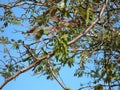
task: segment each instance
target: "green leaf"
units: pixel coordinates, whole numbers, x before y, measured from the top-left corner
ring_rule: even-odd
[[[106,72],[104,69],[101,73],[101,78],[103,78],[105,76]]]
[[[64,90],[73,90],[71,88],[67,88]]]
[[[44,28],[44,34],[48,35],[50,32],[49,30],[45,30]]]
[[[95,18],[95,14],[92,14],[92,22],[94,22]]]
[[[23,59],[23,62],[25,62],[29,60],[30,60],[31,56],[29,54],[27,57]]]
[[[87,9],[86,20],[86,26],[87,26],[89,22],[90,12],[90,8]]]
[[[16,42],[14,42],[12,47],[15,49],[19,49],[19,44]]]
[[[66,3],[65,1],[67,0],[62,0],[61,5],[61,7],[59,8],[64,9],[66,5]]]
[[[38,68],[34,70],[34,74],[39,74],[43,68],[42,65],[40,65],[37,67]]]
[[[43,55],[46,55],[48,53],[43,49],[45,48],[41,48],[41,49],[43,53]]]
[[[50,13],[51,13],[51,16],[54,17],[57,11],[57,7],[53,7],[53,8]]]
[[[20,24],[22,23],[20,21],[14,20],[10,20],[9,22],[13,24],[21,25]]]
[[[74,64],[74,59],[71,57],[72,58],[68,59],[68,66],[71,68]]]
[[[95,90],[103,90],[103,86],[100,84],[99,84],[95,86],[94,89]]]
[[[40,30],[36,33],[35,38],[36,40],[40,39],[44,32],[44,30],[42,29]]]

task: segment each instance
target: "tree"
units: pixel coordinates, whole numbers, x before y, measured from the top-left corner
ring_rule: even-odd
[[[64,86],[64,84],[58,79],[60,69],[67,65],[71,68],[75,66],[75,65],[79,65],[79,68],[75,71],[74,76],[77,76],[79,78],[86,75],[94,80],[85,85],[81,85],[80,90],[86,88],[90,88],[96,90],[102,90],[107,89],[112,90],[113,87],[120,88],[120,35],[119,26],[120,4],[120,0],[15,0],[5,3],[0,3],[0,9],[4,12],[0,14],[1,28],[0,44],[2,48],[1,52],[0,67],[0,75],[6,79],[0,87],[1,90],[8,82],[14,79],[22,73],[26,72],[27,70],[32,69],[35,74],[39,74],[46,75],[47,79],[55,79],[61,86],[65,90],[72,90],[69,88]],[[12,26],[10,25],[17,26],[15,25],[25,27],[20,29],[16,28],[16,29],[9,30],[9,34],[15,35],[12,37],[8,35],[6,36],[3,34],[6,32],[5,28]],[[16,13],[16,9],[17,10],[22,11]],[[90,64],[93,68],[89,69]]]

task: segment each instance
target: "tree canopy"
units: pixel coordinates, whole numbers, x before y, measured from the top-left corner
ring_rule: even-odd
[[[47,79],[53,80],[54,78],[64,90],[72,90],[68,87],[65,87],[58,77],[59,75],[59,71],[66,66],[72,68],[77,65],[78,67],[73,75],[76,77],[81,78],[86,75],[94,81],[89,82],[85,85],[81,84],[79,90],[83,90],[84,88],[88,88],[96,90],[103,90],[107,89],[112,90],[113,87],[120,88],[120,29],[120,0],[12,0],[5,2],[0,2],[0,48],[0,74],[5,80],[1,86],[0,84],[0,90],[9,82],[14,79],[22,73],[26,72],[27,70],[32,69],[34,74],[38,74],[45,75]]]

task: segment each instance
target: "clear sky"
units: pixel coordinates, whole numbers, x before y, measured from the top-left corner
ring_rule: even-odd
[[[58,83],[54,80],[50,81],[52,80],[46,80],[46,76],[34,75],[33,74],[32,70],[30,70],[20,75],[14,80],[10,81],[3,89],[4,90],[63,90]],[[72,88],[73,90],[77,90],[80,86],[81,82],[82,84],[88,81],[88,79],[89,78],[85,77],[80,78],[74,77],[74,73],[77,67],[78,69],[78,66],[76,66],[72,68],[67,67],[69,66],[65,66],[60,72],[61,77],[64,82],[66,86]],[[13,29],[18,27],[16,27],[11,25],[8,29],[7,27],[6,30],[4,34],[0,33],[0,35],[10,36],[9,37],[11,38],[15,36],[13,34],[9,34],[10,30],[12,30]],[[3,80],[3,79],[0,75],[0,84],[2,84]],[[3,50],[3,46],[2,48],[0,44],[0,50]],[[19,36],[17,39],[20,38]]]
[[[46,80],[46,76],[33,75],[33,72],[30,70],[20,75],[14,80],[10,81],[3,89],[4,90],[63,90],[58,83],[54,80],[50,81],[52,80]],[[80,78],[74,77],[74,74],[76,67],[71,68],[71,69],[66,66],[65,68],[60,71],[60,73],[61,77],[64,82],[66,86],[72,88],[72,90],[76,90],[80,87],[80,83],[82,83],[82,84],[88,80],[87,77]],[[9,33],[14,29],[22,29],[22,27],[10,25],[9,27],[4,30],[7,30],[3,33],[0,33],[0,35],[7,36],[11,38],[12,38],[16,37],[17,35],[15,37],[15,33],[14,35]],[[18,10],[16,10],[14,11],[16,15],[22,14],[20,13],[23,11]],[[3,3],[9,1],[7,0],[0,0],[0,3]],[[4,79],[0,76],[0,83],[1,85]],[[3,9],[0,9],[0,13],[1,11],[0,15],[2,15],[3,11],[4,13]],[[1,48],[0,46],[0,50],[3,50],[2,46]],[[18,35],[19,37],[16,39],[22,38]],[[0,26],[2,23],[3,22],[0,22]],[[11,1],[13,0],[9,0]]]
[[[2,90],[63,90],[59,84],[58,85],[57,81],[53,80],[46,80],[46,76],[34,75],[33,74],[32,70],[30,70],[24,73],[19,75],[16,79],[11,81],[7,84],[6,85]],[[78,69],[78,66],[76,66],[72,68],[68,68],[68,66],[65,66],[60,72],[61,77],[64,82],[67,88],[68,87],[72,88],[72,90],[76,90],[80,88],[80,84],[85,84],[83,83],[89,82],[87,81],[91,79],[86,76],[80,78],[74,77],[74,73],[77,67]],[[16,28],[17,29],[25,29],[25,28],[18,26],[16,26],[10,25],[8,29],[7,27],[5,33],[0,33],[0,37],[2,35],[7,36],[11,38],[17,37],[17,36],[19,37],[16,39],[22,38],[17,34],[18,35],[13,34],[15,35],[8,33],[10,32],[14,29]],[[14,9],[13,9],[16,15],[20,15],[23,11],[18,10]],[[9,1],[13,1],[11,0],[0,0],[0,4],[1,3]],[[1,85],[4,79],[0,76],[0,83]],[[2,15],[3,9],[0,9],[0,13],[1,11],[0,15]],[[4,50],[3,49],[0,45],[0,50]],[[2,23],[3,22],[0,22],[0,26]],[[92,68],[91,66],[88,68]],[[83,90],[87,90],[89,89],[85,89]],[[0,56],[1,58],[1,54]]]
[[[6,85],[3,89],[4,90],[63,90],[58,83],[54,80],[50,81],[52,80],[46,80],[46,77],[45,76],[41,76],[37,75],[36,76],[32,74],[34,73],[30,72],[32,71],[31,70],[27,71],[28,72],[22,74],[19,76],[14,80],[13,80]],[[65,68],[61,70],[60,75],[61,73],[61,78],[62,78],[64,82],[67,87],[71,87],[73,90],[77,90],[80,86],[80,83],[83,83],[87,81],[88,80],[87,77],[81,78],[73,77],[73,73],[75,69],[76,68],[73,68],[71,69],[66,66]],[[0,78],[0,84],[3,80],[3,78]]]
[[[32,70],[30,70],[20,75],[14,80],[10,81],[2,90],[63,90],[59,84],[54,80],[50,81],[52,80],[46,80],[46,76],[34,75],[33,74]],[[74,73],[77,67],[69,68],[67,67],[69,66],[67,66],[63,68],[60,72],[61,77],[64,82],[66,86],[72,88],[72,90],[77,90],[80,86],[81,82],[82,84],[88,81],[87,77],[80,78],[74,77]],[[26,29],[24,28],[19,26],[15,26],[11,25],[7,28],[6,28],[4,33],[0,33],[0,37],[1,35],[11,37],[8,39],[11,39],[17,37],[17,39],[21,38],[18,33],[16,36],[13,32],[13,34],[9,32],[12,32],[12,30],[17,29],[17,30],[22,29]],[[0,76],[0,83],[1,85],[4,79]],[[3,48],[0,44],[0,51],[4,49]],[[2,23],[3,22],[0,22],[0,26]],[[1,9],[0,11],[2,12]]]

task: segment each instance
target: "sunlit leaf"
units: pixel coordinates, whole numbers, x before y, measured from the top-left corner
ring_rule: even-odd
[[[90,12],[90,8],[88,8],[86,14],[87,12],[86,17],[86,26],[87,26],[89,22]]]

